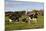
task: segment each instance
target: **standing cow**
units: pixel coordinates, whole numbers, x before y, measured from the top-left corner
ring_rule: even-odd
[[[38,19],[37,15],[39,14],[35,13],[32,13],[27,16],[29,16],[29,20],[28,21],[30,25],[31,21],[37,22],[37,17]]]

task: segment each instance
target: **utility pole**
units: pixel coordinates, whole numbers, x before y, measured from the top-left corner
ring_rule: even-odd
[[[25,14],[27,15],[28,9],[27,9]]]

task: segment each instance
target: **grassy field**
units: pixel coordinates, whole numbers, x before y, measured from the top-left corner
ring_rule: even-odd
[[[5,20],[5,30],[18,30],[29,29],[34,29],[43,28],[44,26],[44,17],[42,16],[38,16],[38,22],[36,23],[33,22],[29,24],[27,23],[16,23],[10,22],[12,23],[8,22],[6,22],[7,21],[8,21],[9,18],[7,17],[5,17],[5,19],[6,21]]]

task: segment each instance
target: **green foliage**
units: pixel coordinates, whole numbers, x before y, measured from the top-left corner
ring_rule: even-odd
[[[32,12],[34,12],[34,13],[39,11],[34,9]]]

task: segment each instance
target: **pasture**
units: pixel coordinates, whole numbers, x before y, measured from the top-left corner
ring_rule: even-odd
[[[33,22],[29,23],[31,24],[25,23],[18,23],[10,22],[12,23],[8,22],[9,17],[8,19],[8,16],[5,16],[5,30],[19,30],[30,29],[35,29],[44,28],[44,16],[38,16],[38,22],[37,23]]]

